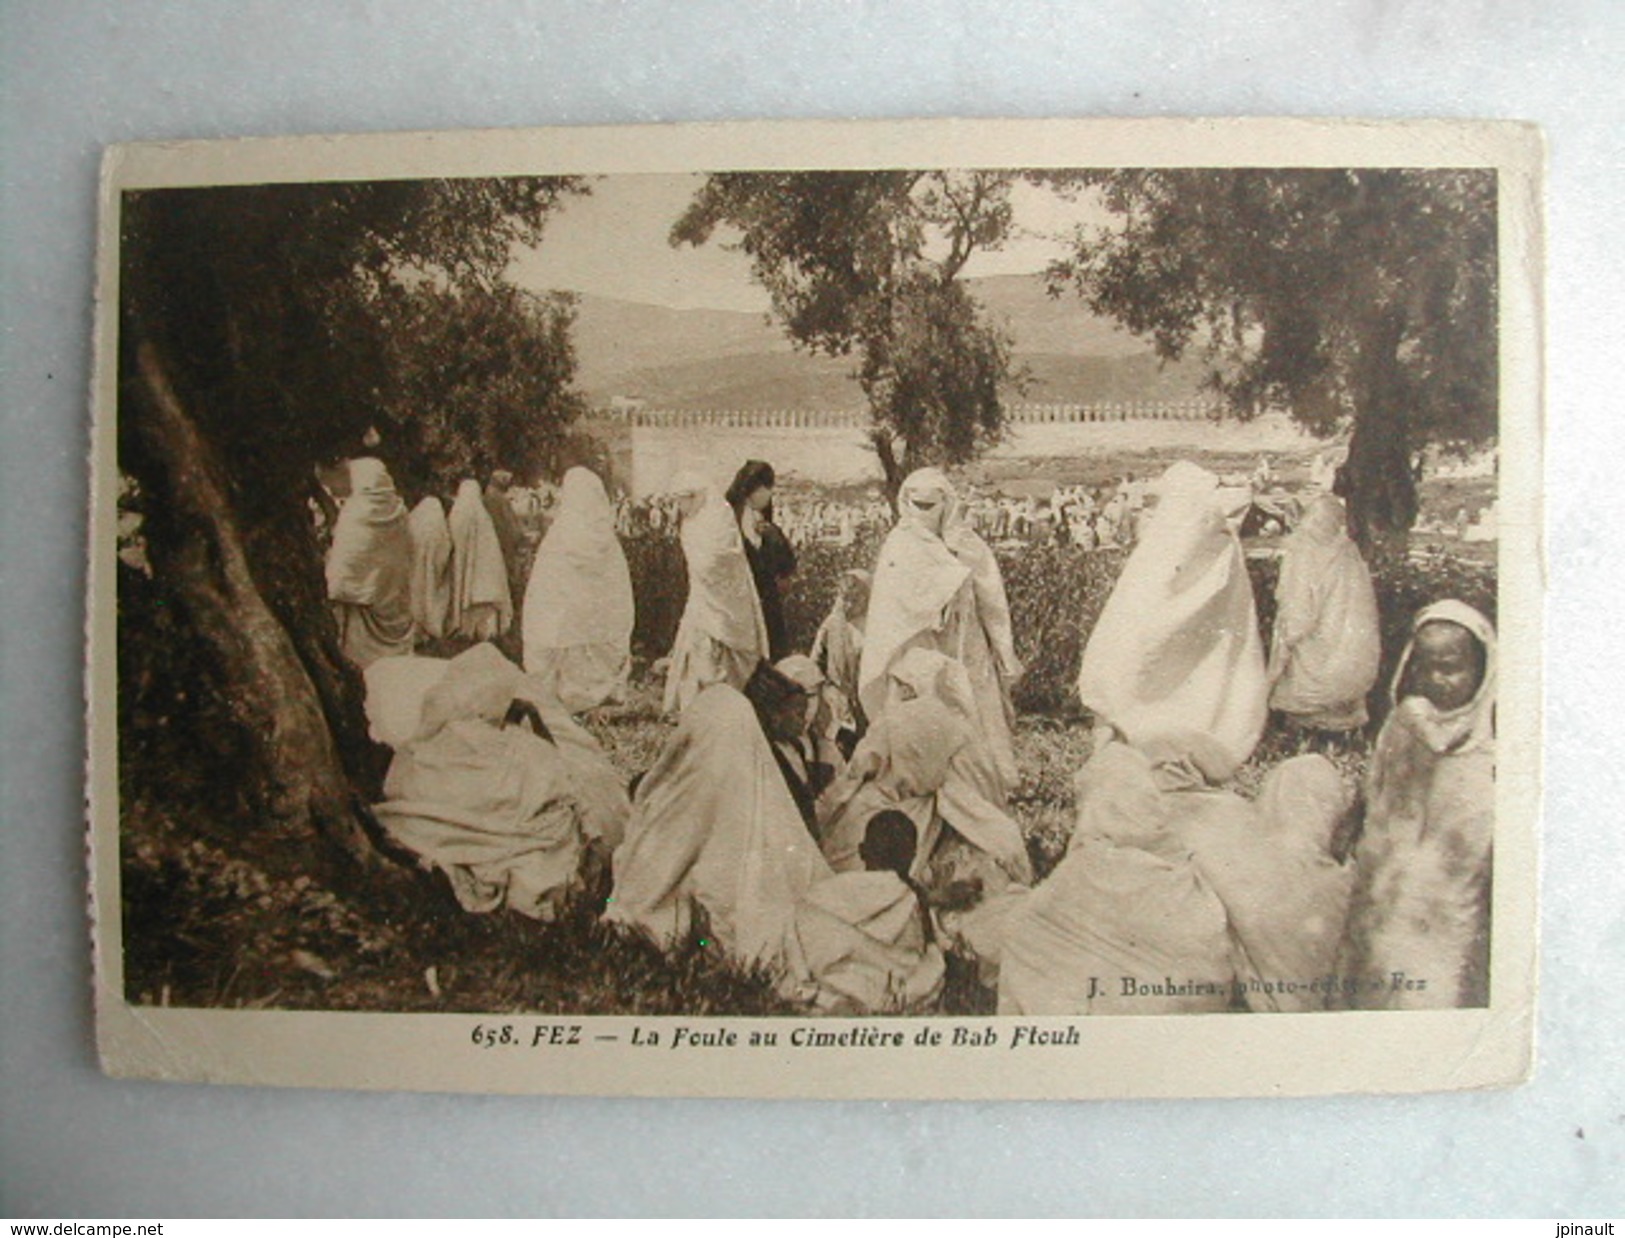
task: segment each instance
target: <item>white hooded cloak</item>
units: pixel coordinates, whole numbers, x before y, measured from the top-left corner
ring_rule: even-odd
[[[341,649],[363,671],[381,657],[412,654],[416,631],[412,611],[413,548],[408,513],[383,462],[367,456],[349,461],[351,492],[335,522],[334,537],[326,559],[327,593],[340,629]]]
[[[873,723],[887,698],[885,679],[892,665],[913,649],[934,650],[964,665],[976,703],[976,724],[992,756],[1004,792],[1015,785],[1018,775],[1013,751],[1010,685],[1023,670],[1014,652],[1009,606],[999,569],[990,549],[959,517],[957,496],[951,481],[939,469],[927,468],[911,473],[900,488],[898,521],[882,546],[874,575],[858,675],[860,705]]]
[[[452,589],[448,633],[480,642],[505,633],[513,618],[513,608],[506,563],[501,546],[478,482],[471,478],[461,481],[447,521],[452,541]]]
[[[1247,503],[1247,493],[1222,491],[1214,474],[1183,461],[1169,468],[1158,485],[1159,501],[1140,542],[1130,556],[1086,644],[1077,681],[1082,704],[1136,745],[1179,731],[1197,731],[1228,748],[1235,766],[1244,762],[1256,746],[1267,715],[1267,681],[1252,589],[1239,539],[1226,521]]]
[[[604,919],[639,929],[667,948],[685,940],[695,925],[696,911],[703,912],[710,939],[737,962],[767,968],[787,991],[797,991],[811,978],[796,949],[794,930],[797,905],[816,882],[831,875],[792,798],[753,708],[741,693],[724,683],[703,688],[681,717],[676,730],[638,787],[625,840],[614,856],[614,887]]]
[[[1219,1012],[1228,1009],[1234,980],[1224,908],[1192,862],[1189,849],[1174,830],[1174,805],[1157,784],[1149,757],[1126,745],[1112,742],[1095,755],[1078,775],[1078,821],[1066,854],[1053,873],[1009,912],[1002,928],[998,1007],[1000,1015],[1152,1014]]]
[[[1469,631],[1484,649],[1486,673],[1472,701],[1445,712],[1420,695],[1398,700],[1415,646],[1405,649],[1391,686],[1396,703],[1378,736],[1367,776],[1367,814],[1355,857],[1357,871],[1342,972],[1361,983],[1351,1004],[1364,1009],[1435,1009],[1487,1005],[1489,998],[1489,948],[1495,785],[1496,632],[1484,615],[1457,600],[1424,607],[1413,622],[1413,633],[1429,622],[1451,622]],[[1396,972],[1405,975],[1411,985],[1393,984]]]
[[[626,682],[635,614],[631,579],[625,555],[615,532],[613,510],[599,478],[588,469],[571,468],[563,479],[553,522],[537,550],[523,599],[523,646],[526,671],[551,684],[555,695],[572,713],[587,710],[619,696]]]
[[[663,703],[666,713],[683,712],[705,686],[719,682],[741,689],[770,648],[762,611],[735,515],[720,491],[694,478],[684,478],[675,483],[681,496],[701,498],[700,509],[683,519],[680,535],[688,576],[688,594],[671,653]]]
[[[1346,513],[1341,499],[1324,493],[1311,500],[1300,525],[1286,541],[1276,590],[1277,606],[1270,657],[1271,707],[1290,715],[1304,726],[1327,730],[1349,730],[1366,724],[1366,696],[1376,681],[1381,651],[1376,596],[1368,567],[1346,531]]]

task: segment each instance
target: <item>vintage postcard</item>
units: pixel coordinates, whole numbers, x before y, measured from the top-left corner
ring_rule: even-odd
[[[322,1087],[637,1095],[983,1098],[1275,1095],[1510,1086],[1532,1069],[1541,729],[1541,140],[1520,124],[1153,120],[680,125],[137,145],[109,150],[102,183],[89,622],[90,849],[98,1045],[118,1076]]]

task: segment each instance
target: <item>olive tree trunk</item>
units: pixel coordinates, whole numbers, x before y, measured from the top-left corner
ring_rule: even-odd
[[[287,628],[267,604],[252,574],[219,459],[172,387],[160,354],[151,343],[140,344],[132,394],[143,406],[129,422],[140,441],[146,467],[139,481],[150,490],[154,515],[148,521],[148,551],[154,574],[191,634],[204,644],[220,681],[196,689],[221,693],[258,759],[254,769],[240,771],[269,827],[288,837],[290,844],[311,846],[313,863],[323,858],[317,839],[335,844],[344,855],[368,865],[375,856],[365,828],[367,810],[341,760],[318,690]]]

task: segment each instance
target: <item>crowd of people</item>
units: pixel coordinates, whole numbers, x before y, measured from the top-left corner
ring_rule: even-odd
[[[792,648],[780,592],[797,567],[795,541],[775,518],[772,465],[748,460],[728,487],[682,474],[652,511],[680,537],[689,591],[664,671],[663,711],[674,725],[654,762],[626,785],[578,717],[625,692],[634,604],[624,553],[626,514],[588,469],[567,472],[525,574],[505,539],[525,537],[505,480],[461,482],[448,515],[433,495],[408,512],[378,459],[350,462],[350,493],[333,523],[327,582],[345,651],[365,672],[373,734],[395,751],[377,818],[395,845],[446,877],[463,907],[548,917],[588,873],[610,869],[604,918],[672,948],[695,937],[772,977],[785,999],[834,1014],[936,1010],[951,956],[963,962],[1010,1015],[1463,1006],[1486,1001],[1494,762],[1495,631],[1480,613],[1445,599],[1416,614],[1364,784],[1354,795],[1321,751],[1364,727],[1381,656],[1375,589],[1337,496],[1314,494],[1284,544],[1274,628],[1266,648],[1237,530],[1256,495],[1189,462],[1111,492],[1115,523],[1133,528],[1133,549],[1084,647],[1076,688],[1093,721],[1092,754],[1075,774],[1076,823],[1059,865],[1039,881],[1010,801],[1018,783],[1011,690],[1022,675],[1011,609],[989,539],[1000,537],[999,508],[967,501],[939,469],[911,473],[872,569],[847,571],[809,649]],[[1233,787],[1272,719],[1305,735],[1308,750],[1275,766],[1253,799]],[[419,644],[444,635],[468,646],[451,658],[427,655]],[[1052,505],[1068,521],[1075,505],[1102,496],[1063,494]],[[518,658],[498,646],[517,623]]]

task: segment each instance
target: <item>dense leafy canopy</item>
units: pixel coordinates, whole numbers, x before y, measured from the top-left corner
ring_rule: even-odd
[[[1497,413],[1496,181],[1492,171],[1393,169],[1159,169],[1063,173],[1047,178],[1064,190],[1092,186],[1115,219],[1113,226],[1080,229],[1067,256],[1050,267],[1051,290],[1076,289],[1091,308],[1150,338],[1161,356],[1172,360],[1195,348],[1210,365],[1209,382],[1241,417],[1285,407],[1305,426],[1322,434],[1354,429],[1347,482],[1353,515],[1366,529],[1407,529],[1415,516],[1414,453],[1423,445],[1480,443],[1495,434]]]
[[[508,469],[527,483],[535,477],[562,441],[566,428],[585,410],[585,401],[571,386],[576,360],[570,331],[576,315],[573,300],[565,295],[542,297],[508,286],[462,288],[425,282],[390,296],[381,316],[387,323],[385,357],[391,376],[389,395],[380,403],[380,418],[400,441],[401,485],[410,493],[425,491],[451,494],[460,478],[487,478],[495,468]]]
[[[421,417],[456,422],[480,385],[487,408],[516,395],[532,402],[506,405],[508,418],[567,417],[575,411],[566,394],[574,366],[562,309],[525,303],[501,281],[514,247],[537,245],[549,216],[584,185],[574,178],[516,178],[217,187],[129,193],[124,201],[123,294],[126,345],[154,342],[204,434],[220,452],[248,520],[308,489],[311,465],[353,445],[369,425],[396,426]],[[449,439],[430,428],[403,434],[387,449],[445,446]],[[460,344],[478,355],[448,369],[444,388],[431,381],[448,348]],[[509,428],[488,439],[489,450],[517,447],[528,431]],[[139,471],[139,445],[125,434],[126,465]],[[391,460],[411,471],[435,472],[435,461]],[[450,338],[458,306],[467,311],[460,340]],[[477,424],[488,433],[501,418],[488,415]]]
[[[340,654],[307,500],[317,497],[315,465],[360,450],[370,427],[382,431],[377,451],[410,491],[498,464],[530,469],[575,415],[569,305],[523,297],[503,280],[515,247],[536,245],[552,212],[585,185],[569,177],[211,187],[128,192],[122,201],[119,462],[139,509],[151,585],[126,572],[121,592],[120,666],[132,694],[157,684],[170,694],[145,696],[152,725],[185,740],[174,749],[201,767],[192,783],[241,788],[256,820],[311,827],[358,854],[364,796],[375,795],[381,768],[366,735],[359,676]],[[161,785],[179,776],[177,765],[137,761]]]
[[[673,245],[706,243],[720,228],[739,234],[731,243],[750,258],[753,277],[770,295],[775,313],[793,343],[810,351],[858,357],[857,378],[871,406],[874,444],[893,494],[906,471],[925,464],[962,463],[998,436],[1003,421],[1000,388],[1020,377],[1012,372],[1009,340],[987,318],[958,277],[976,251],[998,248],[1011,232],[1010,174],[990,171],[849,171],[845,172],[733,173],[710,175],[670,234]]]

